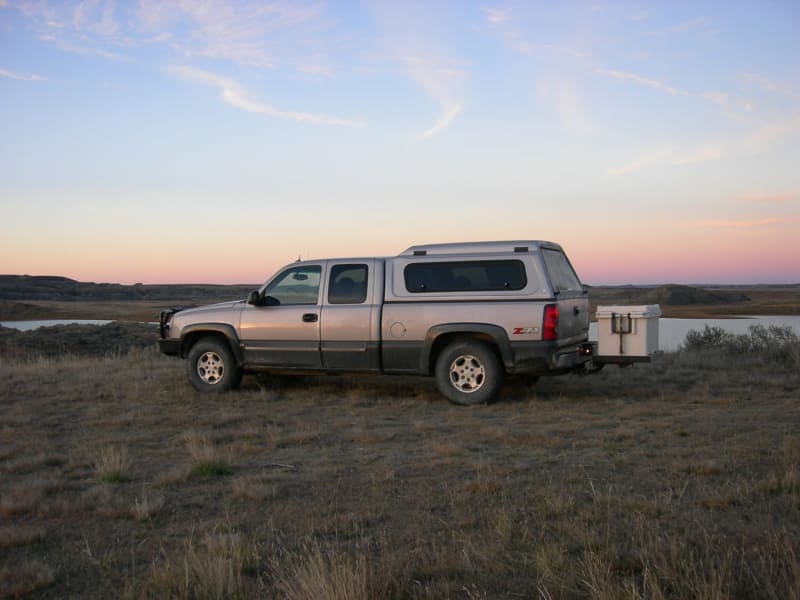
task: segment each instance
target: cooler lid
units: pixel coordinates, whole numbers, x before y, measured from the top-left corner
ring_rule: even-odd
[[[624,305],[598,306],[596,312],[597,319],[604,318],[611,318],[612,314],[628,316],[629,315],[633,318],[653,318],[660,317],[662,313],[659,305]]]

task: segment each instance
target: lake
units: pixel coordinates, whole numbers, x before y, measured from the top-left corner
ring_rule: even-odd
[[[772,325],[792,327],[796,333],[800,334],[800,316],[756,316],[744,318],[682,319],[676,318],[659,318],[659,349],[665,351],[675,351],[685,340],[686,336],[690,330],[702,330],[705,325],[720,327],[734,334],[740,334],[747,333],[750,326],[755,325],[762,325],[766,327]],[[60,319],[50,320],[4,321],[0,323],[4,327],[26,331],[49,326],[68,324],[84,324],[103,325],[113,321],[107,320],[97,320]],[[590,326],[590,339],[597,340],[597,324],[593,322]]]
[[[28,331],[45,327],[51,326],[72,324],[89,325],[103,325],[113,322],[110,320],[97,320],[75,319],[51,319],[49,320],[32,320],[4,321],[0,322],[0,326],[16,329],[22,331]]]
[[[794,332],[800,334],[800,316],[753,316],[742,318],[717,318],[703,319],[659,318],[659,349],[663,351],[675,351],[685,340],[687,334],[692,330],[702,330],[706,324],[711,327],[719,327],[731,333],[738,334],[746,334],[750,326],[757,325],[768,327],[772,325],[793,327]],[[590,339],[597,340],[597,323],[591,323],[590,328]]]

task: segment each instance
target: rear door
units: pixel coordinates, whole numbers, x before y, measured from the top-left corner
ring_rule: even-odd
[[[583,342],[588,339],[589,325],[589,302],[588,295],[563,251],[557,249],[541,248],[542,255],[557,302],[559,315],[558,326],[558,343],[562,346]]]
[[[323,369],[360,371],[369,370],[379,370],[380,307],[382,299],[375,288],[375,281],[383,282],[383,262],[375,259],[330,261],[322,306],[321,323],[321,349]]]

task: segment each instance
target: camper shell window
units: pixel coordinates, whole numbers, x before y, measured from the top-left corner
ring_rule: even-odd
[[[404,274],[406,289],[412,293],[475,292],[487,292],[521,290],[528,284],[524,266],[521,260],[492,260],[486,261],[418,262],[407,265],[404,270]]]

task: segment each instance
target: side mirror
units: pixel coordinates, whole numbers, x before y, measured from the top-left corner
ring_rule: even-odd
[[[261,296],[257,290],[254,290],[249,293],[247,300],[247,303],[254,306],[260,306],[262,303]]]

